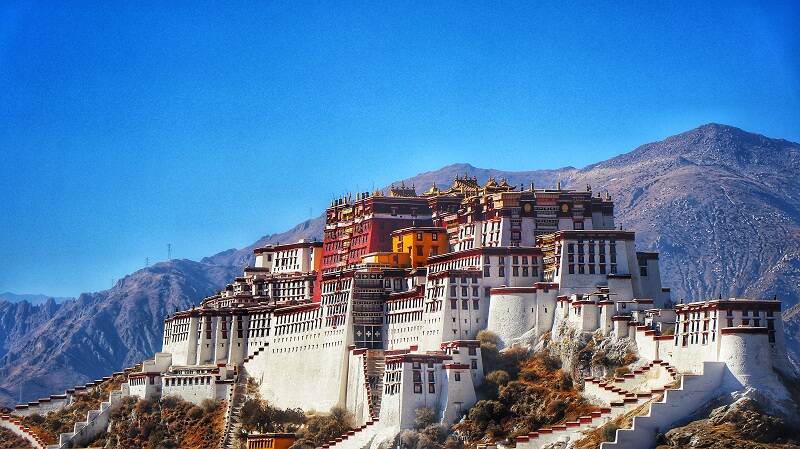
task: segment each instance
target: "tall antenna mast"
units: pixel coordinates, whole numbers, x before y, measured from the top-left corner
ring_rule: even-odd
[[[171,260],[171,252],[172,250],[171,243],[168,243],[167,246],[167,260]]]
[[[146,257],[145,260],[145,266],[148,267],[149,267],[149,257]]]

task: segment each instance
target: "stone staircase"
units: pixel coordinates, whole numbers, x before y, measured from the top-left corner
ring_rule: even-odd
[[[234,449],[236,446],[236,436],[239,432],[241,428],[241,410],[246,399],[247,389],[247,381],[248,377],[244,370],[239,370],[235,376],[235,380],[229,392],[228,399],[228,406],[226,411],[223,435],[219,445],[219,449]]]
[[[97,380],[65,390],[63,394],[56,394],[23,404],[16,405],[12,413],[17,416],[28,416],[34,414],[46,415],[46,414],[60,409],[72,403],[72,399],[75,394],[95,387],[115,376],[126,375],[140,368],[142,363],[138,364],[120,371],[116,372],[111,376],[107,376]]]
[[[516,437],[517,449],[538,449],[557,442],[566,442],[583,438],[584,432],[597,428],[616,418],[629,412],[664,393],[668,385],[674,384],[677,376],[675,369],[664,362],[657,360],[636,369],[630,373],[610,379],[588,377],[584,379],[585,383],[585,397],[603,404],[600,410],[561,424],[541,428],[534,432]]]
[[[251,361],[257,356],[267,349],[269,347],[267,346],[261,346],[252,354],[244,359],[242,363],[246,363]]]
[[[22,424],[19,419],[9,415],[0,415],[0,427],[3,427],[9,430],[21,438],[29,442],[34,449],[45,449],[45,445],[41,438],[32,432],[30,428]]]
[[[690,417],[716,395],[721,384],[725,368],[725,362],[704,362],[702,372],[698,374],[684,374],[680,376],[679,385],[674,388],[667,388],[661,400],[650,403],[648,413],[642,416],[634,416],[632,422],[632,427],[628,429],[617,429],[614,442],[605,442],[601,444],[600,449],[634,449],[651,447],[655,446],[657,434],[671,428]]]
[[[379,349],[372,349],[367,351],[364,370],[367,380],[367,385],[369,394],[368,399],[369,401],[370,415],[373,421],[377,420],[380,414],[381,403],[383,394],[383,389],[385,366],[385,362],[384,351]]]
[[[123,383],[119,390],[113,391],[109,394],[108,400],[101,403],[99,409],[88,411],[86,420],[74,424],[73,432],[60,433],[58,444],[48,445],[46,449],[65,449],[75,447],[83,447],[95,439],[98,435],[106,430],[110,420],[111,413],[119,404],[123,397],[128,396],[129,392],[127,383]]]
[[[609,379],[603,378],[588,377],[584,378],[584,396],[593,401],[604,405],[608,405],[623,400],[627,397],[639,395],[645,397],[653,393],[663,393],[666,387],[677,383],[678,377],[677,370],[666,362],[655,360],[626,374]]]
[[[362,368],[364,375],[364,383],[366,391],[370,418],[365,424],[357,428],[350,430],[344,434],[322,445],[323,449],[367,449],[380,430],[378,425],[383,391],[385,364],[385,357],[383,349],[368,349],[362,358]]]
[[[367,422],[367,423],[358,428],[349,431],[341,436],[322,445],[320,449],[365,449],[369,447],[372,441],[378,433],[377,420]]]

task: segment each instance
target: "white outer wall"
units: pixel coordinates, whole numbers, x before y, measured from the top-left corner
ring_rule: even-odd
[[[477,401],[475,391],[475,386],[472,381],[472,377],[469,369],[451,368],[439,372],[441,379],[439,409],[441,412],[440,421],[442,425],[450,426],[462,417]],[[460,380],[455,380],[456,373],[458,373]]]
[[[356,420],[356,427],[365,424],[370,418],[370,414],[367,390],[365,383],[366,375],[364,371],[364,362],[367,354],[355,354],[351,351],[349,355],[347,382],[346,409],[352,413]]]
[[[492,294],[489,307],[488,330],[498,335],[504,347],[509,345],[512,340],[519,337],[530,330],[536,318],[537,303],[536,298],[536,292],[521,292],[517,293]]]
[[[231,384],[227,383],[223,383],[217,384],[212,382],[211,384],[194,385],[169,386],[162,384],[162,397],[171,396],[176,396],[184,400],[197,404],[206,399],[216,399],[220,400],[227,399]]]
[[[757,385],[767,383],[773,384],[775,376],[772,367],[771,352],[767,334],[741,333],[726,333],[721,335],[719,361],[725,361],[731,374],[736,380],[729,378],[726,383],[731,387],[736,387],[740,388],[745,385]]]
[[[347,377],[348,347],[352,342],[350,319],[344,325],[335,329],[326,327],[280,337],[282,341],[275,338],[267,350],[268,354],[254,359],[255,364],[248,363],[248,372],[260,382],[260,391],[264,399],[281,408],[294,408],[299,407],[306,411],[314,410],[325,412],[338,405],[344,405]],[[313,384],[313,388],[298,388]]]
[[[652,403],[648,416],[638,416],[634,418],[633,429],[619,429],[616,433],[616,441],[612,443],[601,443],[601,449],[646,448],[655,446],[655,438],[656,434],[672,427],[678,422],[705,405],[717,394],[725,369],[725,364],[718,362],[708,362],[703,365],[703,376],[683,376],[681,390],[667,390],[664,401],[659,403]]]

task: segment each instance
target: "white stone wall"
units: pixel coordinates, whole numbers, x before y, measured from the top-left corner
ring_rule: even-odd
[[[190,378],[192,377],[184,377],[178,378],[179,382],[175,386],[170,381],[177,378],[164,377],[162,381],[161,391],[162,397],[175,396],[192,403],[199,404],[206,399],[213,399],[220,400],[227,399],[229,390],[233,385],[229,382],[217,383],[213,379],[207,380],[202,377]]]
[[[536,307],[536,293],[534,288],[532,291],[521,291],[517,293],[510,292],[501,294],[496,294],[492,295],[490,305],[488,329],[496,334],[505,345],[512,340],[528,331],[534,319]]]
[[[452,357],[452,363],[461,364],[469,366],[473,385],[478,386],[482,384],[484,380],[484,373],[480,346],[478,341],[457,341],[444,343],[446,354]]]
[[[775,383],[776,379],[774,374],[770,347],[766,333],[751,333],[739,332],[722,334],[719,349],[719,360],[725,362],[732,376],[727,379],[729,386],[736,389],[740,389],[744,386],[755,386]]]
[[[326,412],[331,408],[338,405],[344,405],[347,382],[348,347],[352,342],[351,320],[349,317],[344,326],[335,327],[318,327],[310,330],[276,335],[267,350],[268,355],[253,360],[264,364],[260,368],[257,364],[247,368],[260,382],[260,391],[264,399],[281,408],[299,407],[307,411],[314,410]],[[313,388],[298,388],[299,385],[313,385]]]
[[[663,401],[651,405],[649,413],[645,416],[638,416],[633,418],[633,429],[621,429],[616,431],[616,441],[612,443],[606,442],[601,444],[600,449],[645,448],[654,446],[656,434],[674,426],[674,424],[687,417],[693,412],[707,405],[708,401],[717,395],[725,369],[725,364],[717,362],[705,362],[701,371],[703,376],[683,376],[680,390],[667,390]]]
[[[445,369],[440,371],[441,383],[441,391],[439,395],[439,400],[438,409],[440,412],[440,422],[442,425],[449,426],[461,419],[477,401],[473,379],[468,368],[459,365],[453,364],[451,365],[445,365]]]
[[[366,386],[366,374],[364,367],[366,352],[362,351],[351,351],[348,356],[347,390],[346,399],[346,409],[351,412],[355,418],[357,427],[367,423],[370,419],[370,413],[368,396],[368,392]]]
[[[157,375],[150,375],[148,376],[130,376],[128,382],[129,394],[132,396],[136,396],[143,399],[148,399],[148,400],[157,398],[161,396],[161,377]]]

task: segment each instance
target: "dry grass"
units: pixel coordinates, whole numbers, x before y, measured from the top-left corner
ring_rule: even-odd
[[[165,398],[160,401],[145,401],[130,397],[124,399],[120,407],[112,416],[112,423],[110,431],[94,442],[91,446],[124,449],[134,448],[149,449],[204,449],[216,447],[222,437],[224,422],[225,402],[206,401],[200,406],[172,397]]]
[[[470,410],[466,420],[457,424],[452,428],[467,437],[467,444],[471,445],[486,438],[496,441],[505,441],[512,444],[515,436],[526,434],[543,426],[574,420],[598,409],[583,399],[573,384],[571,377],[559,367],[557,361],[541,355],[535,355],[519,363],[519,376],[500,388],[497,397],[481,401]]]
[[[25,440],[15,434],[6,428],[0,427],[0,449],[32,449],[32,446]]]

